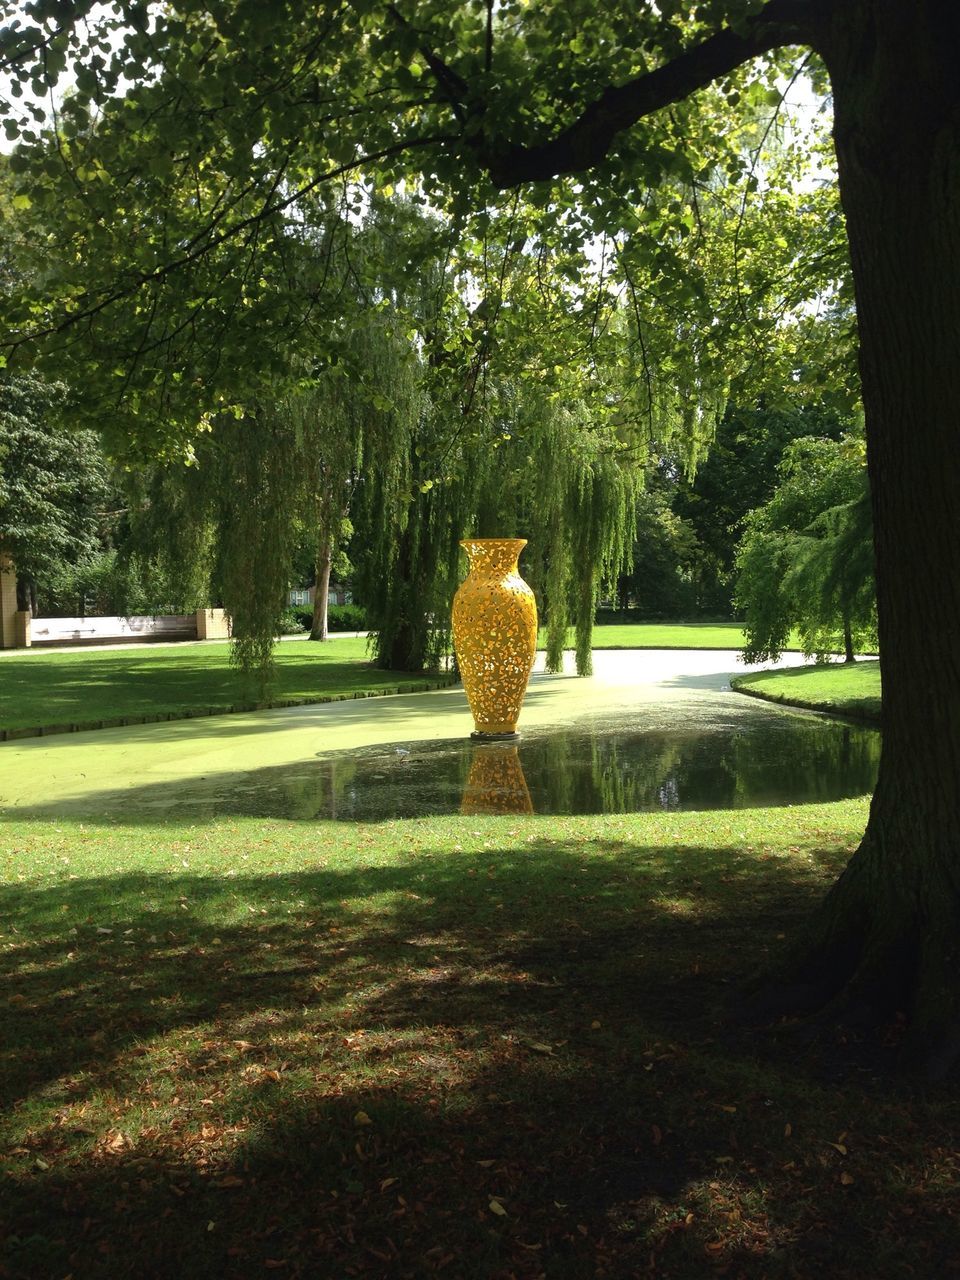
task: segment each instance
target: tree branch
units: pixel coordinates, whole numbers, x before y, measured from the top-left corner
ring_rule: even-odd
[[[111,305],[136,293],[146,285],[158,283],[179,270],[188,267],[214,249],[289,208],[324,183],[363,167],[366,163],[400,154],[405,151],[455,141],[454,136],[441,134],[403,140],[374,152],[356,157],[345,163],[322,173],[284,198],[271,203],[269,198],[260,209],[214,235],[211,230],[216,223],[206,225],[189,243],[189,248],[178,256],[151,270],[137,273],[131,280],[113,289],[96,301],[92,301],[65,317],[0,343],[0,349],[12,353],[29,342],[54,336],[72,328],[82,321],[91,321]]]
[[[593,168],[605,157],[617,136],[645,116],[681,100],[757,56],[788,44],[812,43],[829,0],[769,0],[762,10],[744,24],[742,33],[725,27],[664,65],[620,86],[607,88],[598,99],[588,105],[579,117],[550,140],[529,146],[478,137],[476,144],[480,157],[495,184],[502,189],[524,182],[548,179]]]
[[[467,104],[469,96],[469,87],[459,74],[445,62],[428,46],[421,42],[419,49],[421,55],[427,63],[458,121],[463,125],[467,118]],[[397,25],[413,33],[414,29],[393,3],[387,5],[387,12]]]

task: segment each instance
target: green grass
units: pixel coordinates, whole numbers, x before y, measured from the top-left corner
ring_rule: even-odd
[[[0,657],[0,731],[59,726],[97,727],[101,721],[125,722],[228,710],[261,701],[258,691],[246,688],[240,675],[230,664],[228,643],[207,645],[153,646],[59,652],[28,651]],[[303,641],[284,642],[276,647],[276,681],[266,696],[271,702],[292,703],[429,687],[426,676],[377,670],[369,665],[364,638],[338,637],[325,644]]]
[[[879,661],[850,664],[818,665],[787,670],[755,673],[737,676],[731,680],[732,688],[786,704],[876,721],[880,720],[881,704],[881,682]]]
[[[600,624],[593,630],[593,648],[715,649],[742,649],[745,635],[741,627],[732,623],[683,623],[637,624]],[[567,643],[570,648],[575,647],[575,633],[572,627],[568,632]],[[541,630],[538,642],[540,648],[546,648],[545,631]]]
[[[866,801],[790,809],[576,818],[447,818],[353,826],[256,820],[163,826],[8,823],[0,826],[0,1120],[5,1163],[0,1200],[0,1273],[7,1277],[156,1278],[284,1276],[538,1277],[796,1277],[827,1273],[836,1280],[948,1274],[956,1259],[957,1087],[913,1098],[887,1076],[900,1027],[869,1037],[799,1039],[790,1026],[741,1031],[724,1015],[732,994],[778,953],[845,862],[866,820]]]

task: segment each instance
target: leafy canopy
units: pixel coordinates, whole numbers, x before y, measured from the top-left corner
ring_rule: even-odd
[[[747,378],[784,382],[817,367],[802,354],[817,336],[803,308],[829,284],[841,287],[847,271],[833,186],[799,182],[809,147],[784,125],[783,86],[797,59],[772,52],[617,137],[580,177],[538,182],[516,195],[500,191],[516,148],[563,130],[593,98],[665,61],[724,21],[743,23],[759,6],[747,2],[596,6],[594,2],[384,5],[367,0],[320,10],[304,1],[155,5],[119,0],[107,5],[34,0],[8,12],[0,47],[13,86],[4,128],[20,144],[9,161],[16,182],[18,283],[8,298],[10,355],[51,349],[94,413],[131,453],[177,451],[207,417],[257,394],[256,382],[288,375],[291,350],[341,357],[345,331],[344,270],[305,269],[301,244],[324,213],[360,219],[370,199],[399,189],[442,214],[457,243],[458,261],[444,284],[447,303],[479,290],[492,260],[525,278],[548,261],[577,333],[603,359],[612,316],[625,307],[632,317],[638,407],[655,426],[666,420],[689,436],[691,460],[701,451],[732,383]],[[389,299],[416,265],[397,243],[358,271],[368,296]],[[495,318],[508,337],[511,314],[526,323],[542,309],[542,297],[526,287]],[[484,337],[465,327],[450,351],[473,360]],[[574,333],[564,327],[566,350],[541,353],[542,370],[566,363]],[[57,111],[46,119],[30,95],[53,94]]]

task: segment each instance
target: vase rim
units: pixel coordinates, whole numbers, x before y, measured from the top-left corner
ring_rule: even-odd
[[[468,538],[460,540],[460,545],[465,548],[475,545],[488,546],[507,546],[514,545],[521,547],[527,545],[527,539],[523,538],[517,538],[502,537],[498,538]]]

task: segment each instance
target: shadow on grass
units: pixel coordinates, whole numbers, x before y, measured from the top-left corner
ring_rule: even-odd
[[[8,1238],[0,1274],[5,1277],[246,1277],[268,1269],[292,1276],[620,1277],[638,1275],[807,1276],[829,1259],[831,1277],[948,1275],[956,1257],[952,1209],[957,1174],[946,1149],[954,1097],[905,1115],[903,1097],[875,1073],[884,1047],[847,1059],[843,1086],[817,1048],[729,1030],[719,1015],[728,992],[763,964],[839,866],[837,850],[804,849],[794,858],[755,856],[733,848],[664,850],[599,839],[568,846],[538,839],[471,852],[426,849],[386,866],[324,867],[283,874],[128,874],[2,888],[4,1024],[2,1087],[9,1153],[3,1196]]]

